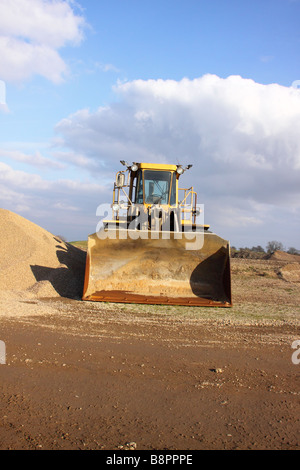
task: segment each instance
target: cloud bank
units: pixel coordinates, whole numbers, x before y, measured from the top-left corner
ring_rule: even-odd
[[[83,40],[84,17],[75,13],[71,3],[65,0],[0,0],[0,76],[1,80],[20,82],[31,77],[36,74],[40,75],[55,83],[61,82],[66,74],[68,69],[66,64],[58,52],[60,48],[68,44],[77,45]]]
[[[279,230],[278,237],[283,237],[284,231],[280,228],[280,222],[299,230],[300,188],[300,90],[275,84],[263,85],[239,76],[230,76],[225,79],[209,74],[193,80],[185,78],[180,81],[168,80],[139,80],[117,84],[114,89],[117,101],[92,113],[87,109],[80,110],[59,122],[55,129],[60,139],[60,146],[67,150],[60,152],[60,158],[100,178],[112,173],[119,168],[119,160],[178,163],[192,163],[194,168],[184,175],[186,185],[193,185],[199,194],[200,201],[206,205],[206,220],[216,227],[234,234],[240,229],[240,236],[246,238],[258,232],[267,238],[268,227]],[[84,159],[75,156],[84,155]]]
[[[1,206],[7,209],[20,214],[55,234],[65,235],[71,242],[74,238],[85,239],[88,234],[95,231],[96,223],[95,214],[98,201],[107,194],[107,188],[95,182],[74,179],[58,178],[54,180],[50,180],[37,173],[14,169],[11,165],[0,162],[0,196]]]
[[[58,123],[56,130],[61,138],[61,144],[76,154],[81,154],[87,157],[82,163],[86,170],[90,164],[91,171],[116,168],[120,159],[134,161],[194,163],[193,178],[200,183],[204,195],[226,197],[250,198],[259,203],[290,204],[299,208],[300,144],[300,90],[284,87],[276,84],[262,85],[238,76],[230,76],[226,80],[211,74],[194,80],[184,79],[178,82],[171,80],[138,80],[118,85],[114,88],[119,100],[107,107],[101,107],[95,112],[81,110]],[[73,164],[80,166],[80,160],[74,157]],[[71,158],[69,152],[65,155],[69,162]]]
[[[187,187],[193,186],[198,193],[198,201],[205,204],[205,222],[211,225],[213,231],[230,240],[236,245],[265,246],[268,241],[274,239],[299,248],[300,210],[300,90],[294,87],[285,87],[275,84],[263,85],[239,76],[231,76],[225,79],[209,74],[193,80],[185,78],[180,81],[168,80],[137,80],[125,83],[119,83],[113,88],[117,99],[112,103],[93,112],[85,108],[61,120],[55,128],[56,137],[52,143],[53,167],[62,185],[51,183],[51,202],[49,206],[49,217],[58,217],[53,208],[58,204],[60,214],[64,214],[63,207],[79,207],[78,217],[94,217],[97,204],[110,202],[112,186],[115,173],[120,167],[120,160],[143,162],[191,163],[194,167],[183,175],[181,184]],[[29,163],[36,156],[17,153],[5,154],[8,158]],[[81,181],[76,181],[72,187],[71,179],[60,178],[60,170],[80,177]],[[44,200],[48,201],[42,187],[44,182],[37,179],[34,186]],[[26,196],[30,197],[34,188],[28,188],[18,174]],[[42,167],[49,162],[39,154],[35,165]],[[7,178],[11,174],[6,167]],[[76,226],[70,223],[69,229]]]

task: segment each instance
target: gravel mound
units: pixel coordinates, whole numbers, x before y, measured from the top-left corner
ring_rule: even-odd
[[[287,253],[283,251],[277,250],[279,251],[276,251],[269,256],[268,259],[272,260],[283,261],[292,262],[296,262],[300,263],[300,255],[294,255]]]
[[[24,218],[8,210],[0,209],[0,247],[1,252],[0,261],[0,298],[7,296],[7,291],[21,292],[32,298],[53,297],[81,298],[83,286],[86,253],[81,250],[61,240],[44,229]]]

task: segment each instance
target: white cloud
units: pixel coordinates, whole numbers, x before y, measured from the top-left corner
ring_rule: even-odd
[[[0,162],[0,183],[7,185],[11,188],[16,190],[22,188],[22,190],[26,189],[43,190],[48,190],[50,182],[43,181],[40,175],[36,174],[30,174],[30,175],[26,172],[19,170],[15,170],[7,164]]]
[[[94,233],[97,224],[96,211],[98,205],[102,202],[110,202],[111,195],[105,186],[88,180],[84,181],[67,179],[47,180],[39,175],[13,169],[10,165],[0,162],[0,196],[1,206],[26,217],[55,234],[60,233],[70,240],[87,238],[88,233]]]
[[[266,188],[279,190],[279,197],[285,189],[288,193],[300,188],[295,177],[300,169],[300,91],[274,84],[262,85],[235,75],[224,79],[213,75],[206,75],[201,78],[193,80],[184,79],[179,82],[168,80],[139,80],[115,86],[115,91],[119,96],[119,102],[90,113],[87,109],[81,110],[58,123],[56,130],[62,139],[59,143],[69,149],[69,156],[80,154],[86,157],[85,163],[93,170],[101,164],[113,168],[120,159],[176,162],[193,163],[202,183],[215,181],[216,192],[224,191],[239,194],[244,193],[258,200],[265,198]]]
[[[2,112],[6,114],[10,113],[9,112],[9,109],[7,105],[8,104],[1,104],[0,102],[0,112]]]
[[[42,175],[30,173],[20,170],[16,170],[9,165],[2,162],[0,162],[0,183],[10,185],[8,186],[14,190],[27,190],[47,192],[52,191],[59,200],[59,196],[71,192],[77,192],[81,194],[87,194],[98,193],[100,194],[105,193],[105,187],[102,185],[88,181],[84,182],[85,181],[66,179],[59,179],[52,181],[42,178]]]
[[[80,154],[87,158],[85,167],[98,177],[103,174],[103,170],[114,171],[119,168],[119,160],[178,163],[192,163],[194,168],[185,174],[181,184],[193,185],[199,194],[199,201],[206,203],[206,221],[226,228],[226,221],[217,208],[229,203],[232,210],[227,216],[237,219],[227,224],[253,228],[253,232],[268,230],[265,225],[269,215],[279,207],[290,214],[294,209],[299,216],[300,182],[300,90],[275,84],[263,85],[239,76],[232,76],[223,79],[211,74],[194,80],[139,80],[117,84],[114,89],[119,100],[92,113],[86,109],[77,112],[58,123],[56,130],[60,138],[60,145],[66,149],[70,156]],[[263,216],[259,208],[263,205],[268,208]]]
[[[58,160],[68,163],[70,163],[76,166],[89,169],[90,170],[93,168],[97,169],[99,167],[98,162],[81,154],[73,152],[61,151],[53,151],[53,156]],[[62,163],[59,165],[63,165]]]
[[[53,169],[64,169],[65,165],[57,161],[52,160],[49,158],[45,157],[38,151],[35,152],[35,154],[27,154],[23,152],[16,150],[8,150],[0,147],[0,157],[5,158],[24,163],[34,166],[42,168]]]
[[[64,211],[70,211],[74,212],[79,211],[79,208],[75,206],[74,206],[59,202],[58,202],[53,205],[53,206],[56,210],[57,209]]]
[[[68,44],[79,44],[83,38],[83,29],[85,25],[85,20],[81,15],[77,15],[69,2],[65,0],[0,0],[0,78],[6,81],[22,81],[36,74],[41,75],[55,83],[61,82],[69,69],[57,50]]]
[[[100,71],[108,72],[112,72],[119,73],[120,71],[116,66],[110,63],[105,64],[97,62],[95,64],[96,68],[102,70]]]
[[[264,56],[260,56],[260,61],[264,63],[268,63],[274,60],[274,56],[270,55],[262,55]]]

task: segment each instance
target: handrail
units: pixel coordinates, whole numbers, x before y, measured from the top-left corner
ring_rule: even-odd
[[[184,196],[181,202],[177,204],[181,207],[181,211],[183,216],[183,220],[187,220],[186,221],[190,220],[194,223],[196,223],[196,212],[197,194],[193,189],[193,187],[189,188],[178,188],[178,191],[184,191]],[[185,213],[190,213],[190,217],[189,218],[185,218]],[[190,197],[190,201],[186,200]]]

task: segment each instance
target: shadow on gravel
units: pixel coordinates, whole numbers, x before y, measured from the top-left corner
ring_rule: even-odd
[[[66,244],[56,245],[57,249],[57,259],[62,266],[57,268],[53,268],[45,266],[33,265],[30,266],[37,282],[44,281],[49,281],[58,294],[62,297],[79,300],[82,296],[84,279],[86,257],[86,253],[80,249],[69,244],[65,243]],[[57,242],[62,243],[60,240],[54,237]]]

